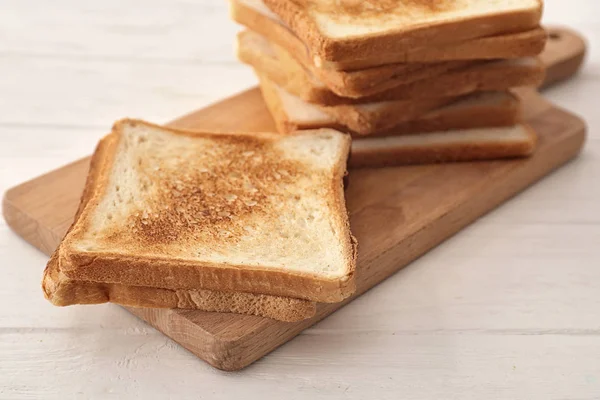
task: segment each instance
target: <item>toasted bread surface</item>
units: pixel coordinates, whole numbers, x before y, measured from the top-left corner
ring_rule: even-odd
[[[516,123],[520,114],[519,102],[515,97],[505,92],[489,91],[473,93],[462,97],[447,97],[443,98],[419,99],[415,101],[387,101],[360,105],[327,107],[309,103],[283,89],[262,75],[260,82],[263,97],[275,121],[278,131],[285,133],[301,129],[328,127],[351,133],[355,136],[369,135],[387,136],[408,133],[460,128],[472,128],[486,126],[508,126]],[[459,107],[445,108],[456,103]],[[435,110],[441,110],[436,114]]]
[[[79,220],[62,244],[59,259],[62,272],[71,279],[171,289],[204,289],[278,295],[328,302],[339,301],[354,291],[355,244],[349,230],[343,195],[342,179],[349,147],[349,138],[335,131],[325,130],[283,137],[276,134],[214,134],[171,130],[139,121],[125,120],[115,125],[110,141],[107,160],[101,171],[95,192]]]
[[[262,95],[280,133],[289,133],[297,130],[316,129],[326,127],[351,133],[354,138],[378,136],[393,136],[420,132],[445,131],[459,129],[469,129],[485,127],[514,126],[520,119],[521,113],[520,102],[515,96],[508,92],[481,92],[472,94],[449,104],[432,110],[413,120],[402,123],[387,130],[373,133],[369,135],[361,135],[345,126],[317,105],[306,102],[299,98],[288,93],[267,79],[261,79],[261,86]]]
[[[448,97],[464,95],[476,91],[497,91],[522,86],[538,86],[545,78],[545,69],[539,58],[533,57],[505,60],[483,61],[461,68],[452,69],[446,73],[427,79],[422,79],[406,84],[397,85],[384,91],[369,95],[371,88],[361,97],[352,98],[339,96],[313,74],[304,68],[292,57],[288,57],[287,64],[281,62],[283,50],[277,51],[258,34],[247,31],[240,34],[238,54],[241,60],[249,64],[263,75],[297,96],[309,102],[331,106],[397,100],[420,99],[436,97]]]
[[[228,312],[260,316],[290,322],[311,318],[316,313],[316,304],[310,301],[286,297],[233,292],[225,292],[205,290],[174,290],[137,286],[72,280],[61,272],[58,257],[58,248],[53,254],[44,271],[42,286],[46,298],[56,306],[65,306],[79,304],[96,304],[110,302],[127,306],[138,307],[194,309],[206,311]],[[110,140],[104,139],[99,143],[91,161],[90,168],[80,203],[72,225],[75,226],[84,208],[92,196],[96,186]]]
[[[407,0],[382,2],[373,0],[362,1],[346,0],[342,1],[332,0],[302,1],[292,0],[265,0],[265,4],[287,24],[291,29],[307,46],[313,55],[318,56],[320,60],[341,61],[374,58],[383,53],[406,52],[408,49],[447,44],[499,34],[523,31],[537,27],[541,19],[543,4],[542,0],[469,0],[436,2]]]
[[[467,60],[499,59],[518,58],[539,55],[543,50],[547,39],[547,35],[543,28],[537,27],[527,30],[471,39],[447,45],[430,45],[419,48],[413,48],[399,52],[381,52],[375,57],[338,61],[328,61],[312,55],[304,44],[277,15],[265,6],[263,0],[230,0],[232,18],[237,22],[264,36],[270,41],[282,47],[292,54],[305,66],[313,65],[324,70],[342,70],[349,71],[360,70],[388,64],[403,63],[416,63]]]
[[[399,85],[438,76],[446,72],[479,64],[479,62],[464,62],[466,61],[427,64],[406,64],[373,68],[367,70],[351,72],[327,71],[313,67],[307,68],[286,50],[279,46],[270,42],[258,33],[246,30],[238,34],[238,57],[241,61],[262,71],[281,86],[285,87],[307,101],[325,105],[354,104],[361,102],[361,97],[381,92]]]

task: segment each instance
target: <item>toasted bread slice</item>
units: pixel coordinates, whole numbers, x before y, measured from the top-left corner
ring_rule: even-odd
[[[403,64],[398,66],[388,66],[353,72],[328,71],[313,67],[306,68],[302,65],[288,52],[281,47],[269,42],[266,38],[253,31],[246,30],[238,34],[237,47],[238,58],[243,62],[263,71],[280,85],[284,86],[295,92],[307,101],[325,105],[354,104],[361,102],[361,98],[350,98],[345,96],[367,95],[381,92],[399,85],[427,78],[432,78],[445,72],[480,63],[474,62],[453,62],[433,64]]]
[[[259,33],[288,51],[307,67],[311,65],[324,69],[343,70],[349,71],[369,68],[382,65],[400,63],[420,63],[465,60],[500,59],[528,57],[540,54],[544,48],[547,38],[546,32],[540,27],[520,32],[509,33],[473,39],[447,45],[430,45],[399,52],[381,52],[375,57],[371,57],[362,60],[328,61],[312,56],[305,45],[278,16],[265,6],[262,0],[230,0],[232,18],[237,22]]]
[[[243,314],[259,316],[287,322],[295,322],[314,317],[316,310],[316,303],[310,301],[286,297],[236,292],[227,292],[207,290],[177,290],[135,286],[129,286],[116,283],[104,283],[72,280],[60,272],[57,253],[49,262],[45,271],[42,285],[46,298],[56,306],[66,306],[80,304],[97,304],[109,302],[131,307],[192,309],[213,312],[219,312]]]
[[[340,96],[311,73],[289,57],[285,64],[278,53],[267,45],[252,45],[260,41],[259,36],[250,34],[241,37],[251,38],[253,41],[243,41],[238,48],[238,54],[241,60],[251,65],[264,76],[306,101],[330,106],[399,100],[422,99],[437,97],[455,97],[478,91],[503,91],[513,87],[528,86],[538,86],[544,81],[545,69],[543,63],[537,57],[480,62],[465,68],[454,69],[430,79],[424,79],[396,86],[390,89],[372,94],[371,88],[362,94],[345,92],[348,97]]]
[[[289,322],[300,321],[314,316],[316,309],[316,303],[310,301],[286,297],[234,292],[226,292],[206,290],[175,290],[136,286],[128,286],[116,283],[106,283],[72,280],[61,272],[58,260],[59,249],[57,249],[48,263],[43,275],[42,286],[46,298],[55,306],[66,306],[78,304],[97,304],[109,302],[132,307],[167,308],[193,309],[205,311],[235,313],[253,315]],[[84,208],[93,194],[106,153],[106,141],[102,140],[92,158],[90,169],[80,204],[72,226],[76,224]]]
[[[345,131],[349,130],[360,135],[369,135],[387,130],[402,123],[416,119],[430,111],[458,100],[458,97],[432,97],[412,101],[408,100],[376,102],[352,105],[322,106],[314,106],[318,111],[329,115],[336,121],[346,127]],[[281,99],[288,109],[300,109],[305,102],[298,97],[293,96],[256,70],[264,96]],[[316,111],[310,114],[315,115]]]
[[[412,134],[408,135],[367,138],[353,141],[350,162],[352,168],[378,167],[433,163],[474,161],[524,157],[531,155],[535,149],[537,141],[537,134],[527,125],[520,124],[510,127],[495,127]]]
[[[377,93],[396,86],[428,78],[433,78],[449,71],[481,63],[476,61],[450,61],[438,63],[421,63],[395,64],[355,71],[343,71],[327,70],[300,62],[296,56],[290,53],[282,47],[270,42],[263,36],[255,32],[246,30],[238,35],[238,56],[242,61],[252,65],[269,63],[277,63],[282,75],[287,73],[288,79],[298,75],[311,76],[313,81],[318,82],[339,96],[353,96]],[[340,104],[343,100],[337,99]]]
[[[116,124],[111,134],[105,140],[105,157],[88,203],[59,248],[60,271],[75,280],[170,289],[203,289],[286,296],[314,301],[331,302],[341,301],[353,293],[356,246],[349,229],[342,184],[351,139],[346,135],[327,129],[286,136],[275,134],[221,134],[173,130],[135,120],[125,120]]]
[[[520,100],[509,92],[481,92],[472,94],[452,103],[433,110],[415,119],[393,127],[388,130],[373,133],[367,136],[392,136],[413,133],[489,127],[513,126],[520,120],[521,114]],[[299,130],[315,129],[327,127],[351,133],[356,138],[364,137],[345,126],[317,105],[306,102],[299,98],[290,94],[267,79],[262,79],[261,88],[265,102],[274,119],[277,128],[280,133],[289,133]]]
[[[456,43],[472,39],[506,33],[525,31],[537,27],[541,20],[543,0],[504,0],[422,1],[406,0],[385,2],[373,0],[358,1],[352,0],[326,0],[308,1],[286,0],[263,0],[269,9],[279,16],[306,45],[312,54],[322,60],[338,62],[352,60],[364,60],[377,57],[381,54],[407,52],[408,49]]]

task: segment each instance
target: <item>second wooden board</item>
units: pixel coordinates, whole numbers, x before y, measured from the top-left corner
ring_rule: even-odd
[[[526,119],[540,135],[539,149],[532,158],[520,160],[420,166],[352,171],[347,197],[352,229],[359,242],[359,255],[357,271],[358,290],[355,296],[341,304],[319,304],[317,317],[298,323],[285,323],[257,317],[195,311],[128,308],[131,312],[143,319],[201,358],[218,368],[228,370],[241,369],[279,346],[383,280],[468,224],[575,156],[579,151],[584,140],[585,124],[578,118],[547,103],[530,89],[520,93],[524,100]],[[19,186],[7,192],[3,204],[5,217],[10,226],[25,239],[49,255],[58,244],[73,219],[87,172],[88,160],[82,160]],[[182,128],[256,131],[273,130],[273,123],[256,88],[175,121],[172,125]],[[583,42],[568,31],[556,31],[560,34],[544,55],[552,82],[564,79],[573,74],[579,66],[584,50]]]

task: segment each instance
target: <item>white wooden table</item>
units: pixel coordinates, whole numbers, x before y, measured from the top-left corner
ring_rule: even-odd
[[[39,282],[46,257],[18,238],[0,220],[0,399],[126,398],[309,399],[331,398],[358,399],[600,399],[600,96],[600,55],[593,46],[600,43],[600,3],[596,0],[546,0],[546,22],[566,24],[583,32],[592,43],[587,67],[577,79],[546,92],[549,99],[586,117],[591,131],[586,150],[580,158],[433,251],[358,300],[241,373],[223,373],[213,369],[115,305],[57,308],[44,301]],[[237,27],[229,21],[225,2],[214,0],[0,0],[0,190],[7,188],[90,153],[99,137],[120,117],[128,116],[163,122],[252,85],[256,81],[250,70],[235,61],[232,44]]]

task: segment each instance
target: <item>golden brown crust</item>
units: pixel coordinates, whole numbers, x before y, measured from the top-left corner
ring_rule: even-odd
[[[290,322],[311,318],[316,313],[316,303],[309,301],[285,297],[244,293],[203,290],[173,290],[72,280],[61,273],[58,258],[59,250],[57,249],[52,256],[45,269],[42,284],[45,297],[55,305],[64,306],[79,304],[96,304],[110,302],[127,306],[140,307],[196,309],[205,311],[228,312],[260,316]],[[84,208],[93,195],[99,175],[111,145],[112,136],[107,136],[100,141],[92,158],[87,179],[81,199],[72,227],[76,224]]]
[[[429,24],[424,24],[409,30],[398,29],[383,33],[352,38],[328,38],[321,33],[313,20],[307,15],[304,2],[299,2],[292,0],[264,0],[265,4],[284,21],[299,38],[303,41],[313,54],[323,60],[330,61],[344,61],[362,59],[377,58],[379,54],[388,53],[402,53],[411,48],[421,48],[434,45],[441,45],[460,42],[472,39],[506,33],[517,32],[536,28],[539,24],[542,13],[542,1],[539,0],[537,9],[466,18],[462,20],[448,21],[433,25]]]
[[[479,62],[462,68],[454,69],[430,79],[423,79],[406,84],[399,85],[379,93],[369,95],[365,92],[363,97],[351,98],[340,97],[336,93],[329,91],[325,85],[316,85],[314,80],[302,66],[289,57],[286,66],[281,62],[280,58],[257,54],[257,51],[240,46],[241,52],[254,54],[251,63],[249,55],[244,57],[258,72],[288,91],[308,102],[323,105],[332,106],[356,104],[385,101],[420,99],[440,97],[454,97],[464,95],[476,91],[497,91],[520,86],[536,86],[543,82],[545,75],[545,68],[538,58],[530,58],[508,61],[489,61]],[[254,35],[250,32],[244,35]]]
[[[173,289],[201,289],[268,294],[278,296],[286,296],[315,301],[334,302],[340,301],[351,295],[355,291],[354,272],[356,261],[353,257],[355,251],[350,243],[346,243],[346,258],[348,269],[345,275],[337,280],[311,274],[270,268],[265,268],[197,262],[184,262],[167,258],[141,257],[107,253],[81,252],[76,250],[72,244],[77,239],[79,232],[85,230],[89,217],[102,195],[116,153],[115,148],[121,130],[124,124],[143,124],[169,131],[174,134],[193,136],[203,135],[210,136],[215,134],[208,133],[184,131],[161,127],[140,121],[124,120],[115,124],[102,165],[99,169],[95,186],[97,188],[91,195],[90,200],[83,210],[77,223],[60,246],[59,259],[61,271],[71,279],[98,282]],[[277,140],[278,134],[253,134],[242,135],[219,134],[219,137],[228,137],[232,140],[245,140],[244,136],[255,139],[268,140]],[[342,222],[346,212],[339,204],[344,204],[343,196],[335,210],[342,217],[340,229],[350,235],[347,224]],[[338,165],[345,165],[350,145],[349,137],[341,150],[341,158]]]
[[[330,128],[349,133],[356,139],[363,137],[392,136],[414,133],[421,133],[459,129],[470,129],[484,127],[514,126],[520,119],[521,115],[520,100],[509,92],[505,101],[493,104],[477,103],[469,107],[446,107],[435,109],[417,118],[392,127],[387,130],[377,131],[368,135],[364,135],[350,129],[332,117],[324,120],[315,120],[303,122],[294,120],[287,114],[280,97],[273,83],[259,74],[261,92],[266,105],[273,119],[278,132],[286,134],[299,130]]]
[[[418,63],[465,60],[501,59],[518,58],[538,55],[543,51],[547,38],[546,32],[539,27],[520,32],[503,34],[473,39],[447,45],[429,46],[398,52],[381,52],[377,57],[358,60],[347,60],[334,62],[322,60],[317,57],[317,63],[315,63],[306,46],[289,28],[241,3],[237,0],[231,0],[231,15],[235,21],[259,33],[297,57],[298,61],[307,67],[313,65],[325,70],[329,69],[351,71],[365,69],[387,64],[402,63]]]
[[[431,78],[432,79],[450,71],[480,64],[476,61],[451,61],[439,63],[415,63],[387,65],[349,72],[330,70],[315,67],[311,63],[308,67],[300,62],[282,47],[274,44],[272,46],[277,55],[276,63],[280,64],[280,69],[288,72],[287,79],[293,79],[294,76],[301,75],[307,76],[307,69],[338,97],[336,101],[340,104],[347,104],[353,102],[347,98],[354,99],[379,93],[397,86]]]
[[[413,146],[391,147],[384,149],[353,148],[350,160],[350,168],[372,168],[419,164],[474,161],[524,157],[531,155],[535,149],[538,137],[531,127],[524,125],[529,139],[522,141],[502,141],[492,142],[488,141],[465,143],[449,143],[436,146]]]
[[[499,104],[474,104],[470,107],[443,107],[438,110],[434,110],[417,119],[403,123],[388,130],[370,135],[367,137],[381,137],[417,133],[424,133],[440,131],[448,131],[460,129],[470,129],[490,127],[506,127],[516,125],[521,119],[521,110],[519,98],[507,92],[508,95],[507,100]],[[352,135],[357,138],[362,136],[355,133]]]
[[[266,74],[280,86],[297,93],[299,97],[310,102],[326,104],[338,104],[347,100],[341,98],[324,86],[316,86],[315,82],[311,82],[304,70],[285,69],[275,54],[266,54],[254,45],[253,47],[255,33],[246,30],[238,34],[237,56],[240,61],[262,71]],[[297,63],[296,67],[301,68]]]
[[[327,107],[321,107],[322,110],[333,117],[338,122],[352,131],[359,135],[370,135],[379,132],[388,130],[404,122],[410,121],[418,118],[430,111],[458,100],[458,97],[433,97],[427,98],[408,100],[393,101],[378,103],[376,107],[367,109],[359,105],[342,105]]]
[[[377,65],[382,65],[398,63],[426,63],[446,61],[509,59],[536,56],[543,52],[548,38],[547,32],[541,26],[533,29],[522,32],[511,33],[480,38],[465,41],[452,45],[430,46],[413,50],[406,53],[384,53],[377,60]],[[351,71],[372,67],[373,59],[365,60],[352,60],[336,62],[319,61],[322,69],[342,70]]]
[[[174,290],[137,286],[71,280],[60,272],[56,253],[50,261],[44,275],[43,286],[47,299],[57,306],[66,306],[78,304],[97,304],[109,302],[126,306],[137,307],[191,309],[214,312],[225,312],[260,316],[288,322],[295,322],[314,317],[316,310],[316,303],[304,300],[285,297],[234,292],[203,290]]]
[[[289,133],[301,129],[331,128],[353,133],[358,136],[363,135],[371,135],[385,131],[404,122],[414,120],[434,109],[453,102],[458,99],[453,97],[446,97],[422,99],[411,101],[403,101],[382,103],[375,109],[365,109],[358,106],[346,105],[341,105],[329,107],[318,107],[333,118],[335,122],[323,124],[318,121],[310,124],[299,124],[289,118],[273,82],[259,73],[257,73],[265,102],[273,117],[278,131],[282,133]]]
[[[496,62],[492,61],[461,69],[448,72],[433,79],[414,82],[406,85],[401,85],[380,94],[364,98],[364,100],[375,101],[395,100],[419,98],[435,96],[459,96],[478,91],[503,91],[514,87],[529,86],[537,86],[543,82],[545,75],[545,67],[538,58],[534,58],[535,62],[531,64],[527,63],[521,63],[517,60],[505,62]]]

